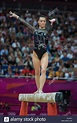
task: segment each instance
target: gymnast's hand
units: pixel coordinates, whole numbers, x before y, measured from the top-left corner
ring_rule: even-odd
[[[53,25],[53,23],[57,20],[55,19],[50,19],[52,20],[48,20],[50,21],[51,25]]]
[[[17,19],[20,17],[14,13],[10,11],[10,13],[9,11],[10,17],[15,17]]]

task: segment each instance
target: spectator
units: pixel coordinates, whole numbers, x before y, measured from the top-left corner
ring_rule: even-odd
[[[0,54],[2,55],[6,55],[7,57],[8,53],[8,50],[6,46],[5,45],[3,49],[2,49]]]
[[[51,66],[48,70],[48,78],[52,78],[55,77],[55,73],[52,67]]]
[[[12,65],[16,64],[16,60],[14,54],[12,53],[10,53],[8,57],[8,64],[12,64]]]
[[[14,42],[12,44],[13,49],[20,48],[20,43],[16,40],[18,39],[14,39]]]
[[[75,69],[76,67],[77,69],[77,59],[75,59],[73,64]]]
[[[19,29],[18,33],[16,35],[17,38],[22,39],[23,39],[24,35],[20,29]]]
[[[60,59],[59,55],[57,53],[55,59],[54,57],[55,62],[58,62]]]
[[[20,65],[24,65],[22,57],[20,54],[17,54],[16,60],[16,64]]]
[[[0,75],[3,75],[4,73],[3,68],[2,70],[2,65],[0,63]]]
[[[8,30],[10,35],[13,35],[11,34],[16,33],[16,30],[13,24],[13,22]]]
[[[69,78],[69,74],[68,70],[66,70],[64,76],[65,79],[68,79]]]
[[[62,30],[60,26],[58,26],[57,29],[57,33],[60,38],[62,34]]]
[[[24,65],[28,66],[29,70],[32,70],[33,68],[32,60],[31,60],[30,56],[27,56],[27,58],[25,62],[24,61]]]
[[[15,76],[19,76],[20,74],[20,72],[18,68],[15,68],[14,73]]]
[[[24,76],[29,76],[30,75],[30,71],[26,65],[25,65],[24,69],[21,71],[21,74]]]
[[[73,54],[71,50],[70,50],[68,51],[67,52],[67,58],[72,59],[73,59]]]
[[[20,49],[18,48],[17,48],[14,53],[14,56],[17,57],[18,53],[22,58],[22,53]]]
[[[14,74],[11,69],[8,69],[6,74],[5,75],[5,76],[12,77]]]
[[[57,72],[56,70],[55,76],[56,74],[56,77],[63,77],[64,74],[63,73],[61,68],[59,68]]]
[[[66,62],[70,59],[68,58],[66,53],[64,53],[63,59],[62,57],[63,62]]]

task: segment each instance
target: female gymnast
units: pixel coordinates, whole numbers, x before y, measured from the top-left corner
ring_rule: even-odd
[[[35,91],[34,94],[39,93],[43,93],[43,89],[46,79],[46,69],[48,65],[48,55],[47,50],[48,36],[48,32],[46,28],[46,17],[44,16],[40,16],[38,20],[38,29],[37,29],[31,25],[23,19],[16,14],[10,11],[9,14],[10,12],[10,17],[14,17],[24,24],[33,32],[34,36],[34,47],[32,59],[34,68],[35,70],[35,78],[37,89],[36,93]],[[51,22],[51,26],[55,21],[55,19],[49,20]]]

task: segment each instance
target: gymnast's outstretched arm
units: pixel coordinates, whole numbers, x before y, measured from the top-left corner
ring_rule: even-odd
[[[27,22],[16,14],[10,11],[10,13],[9,11],[10,17],[15,17],[17,19],[25,25],[32,31],[34,32],[35,31],[35,27],[34,27]]]

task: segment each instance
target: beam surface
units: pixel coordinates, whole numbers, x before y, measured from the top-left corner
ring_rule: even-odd
[[[19,101],[33,102],[45,102],[43,103],[47,102],[54,103],[62,101],[63,96],[61,92],[55,92],[53,93],[39,93],[35,94],[31,93],[27,94],[19,94],[19,98],[18,96]]]

